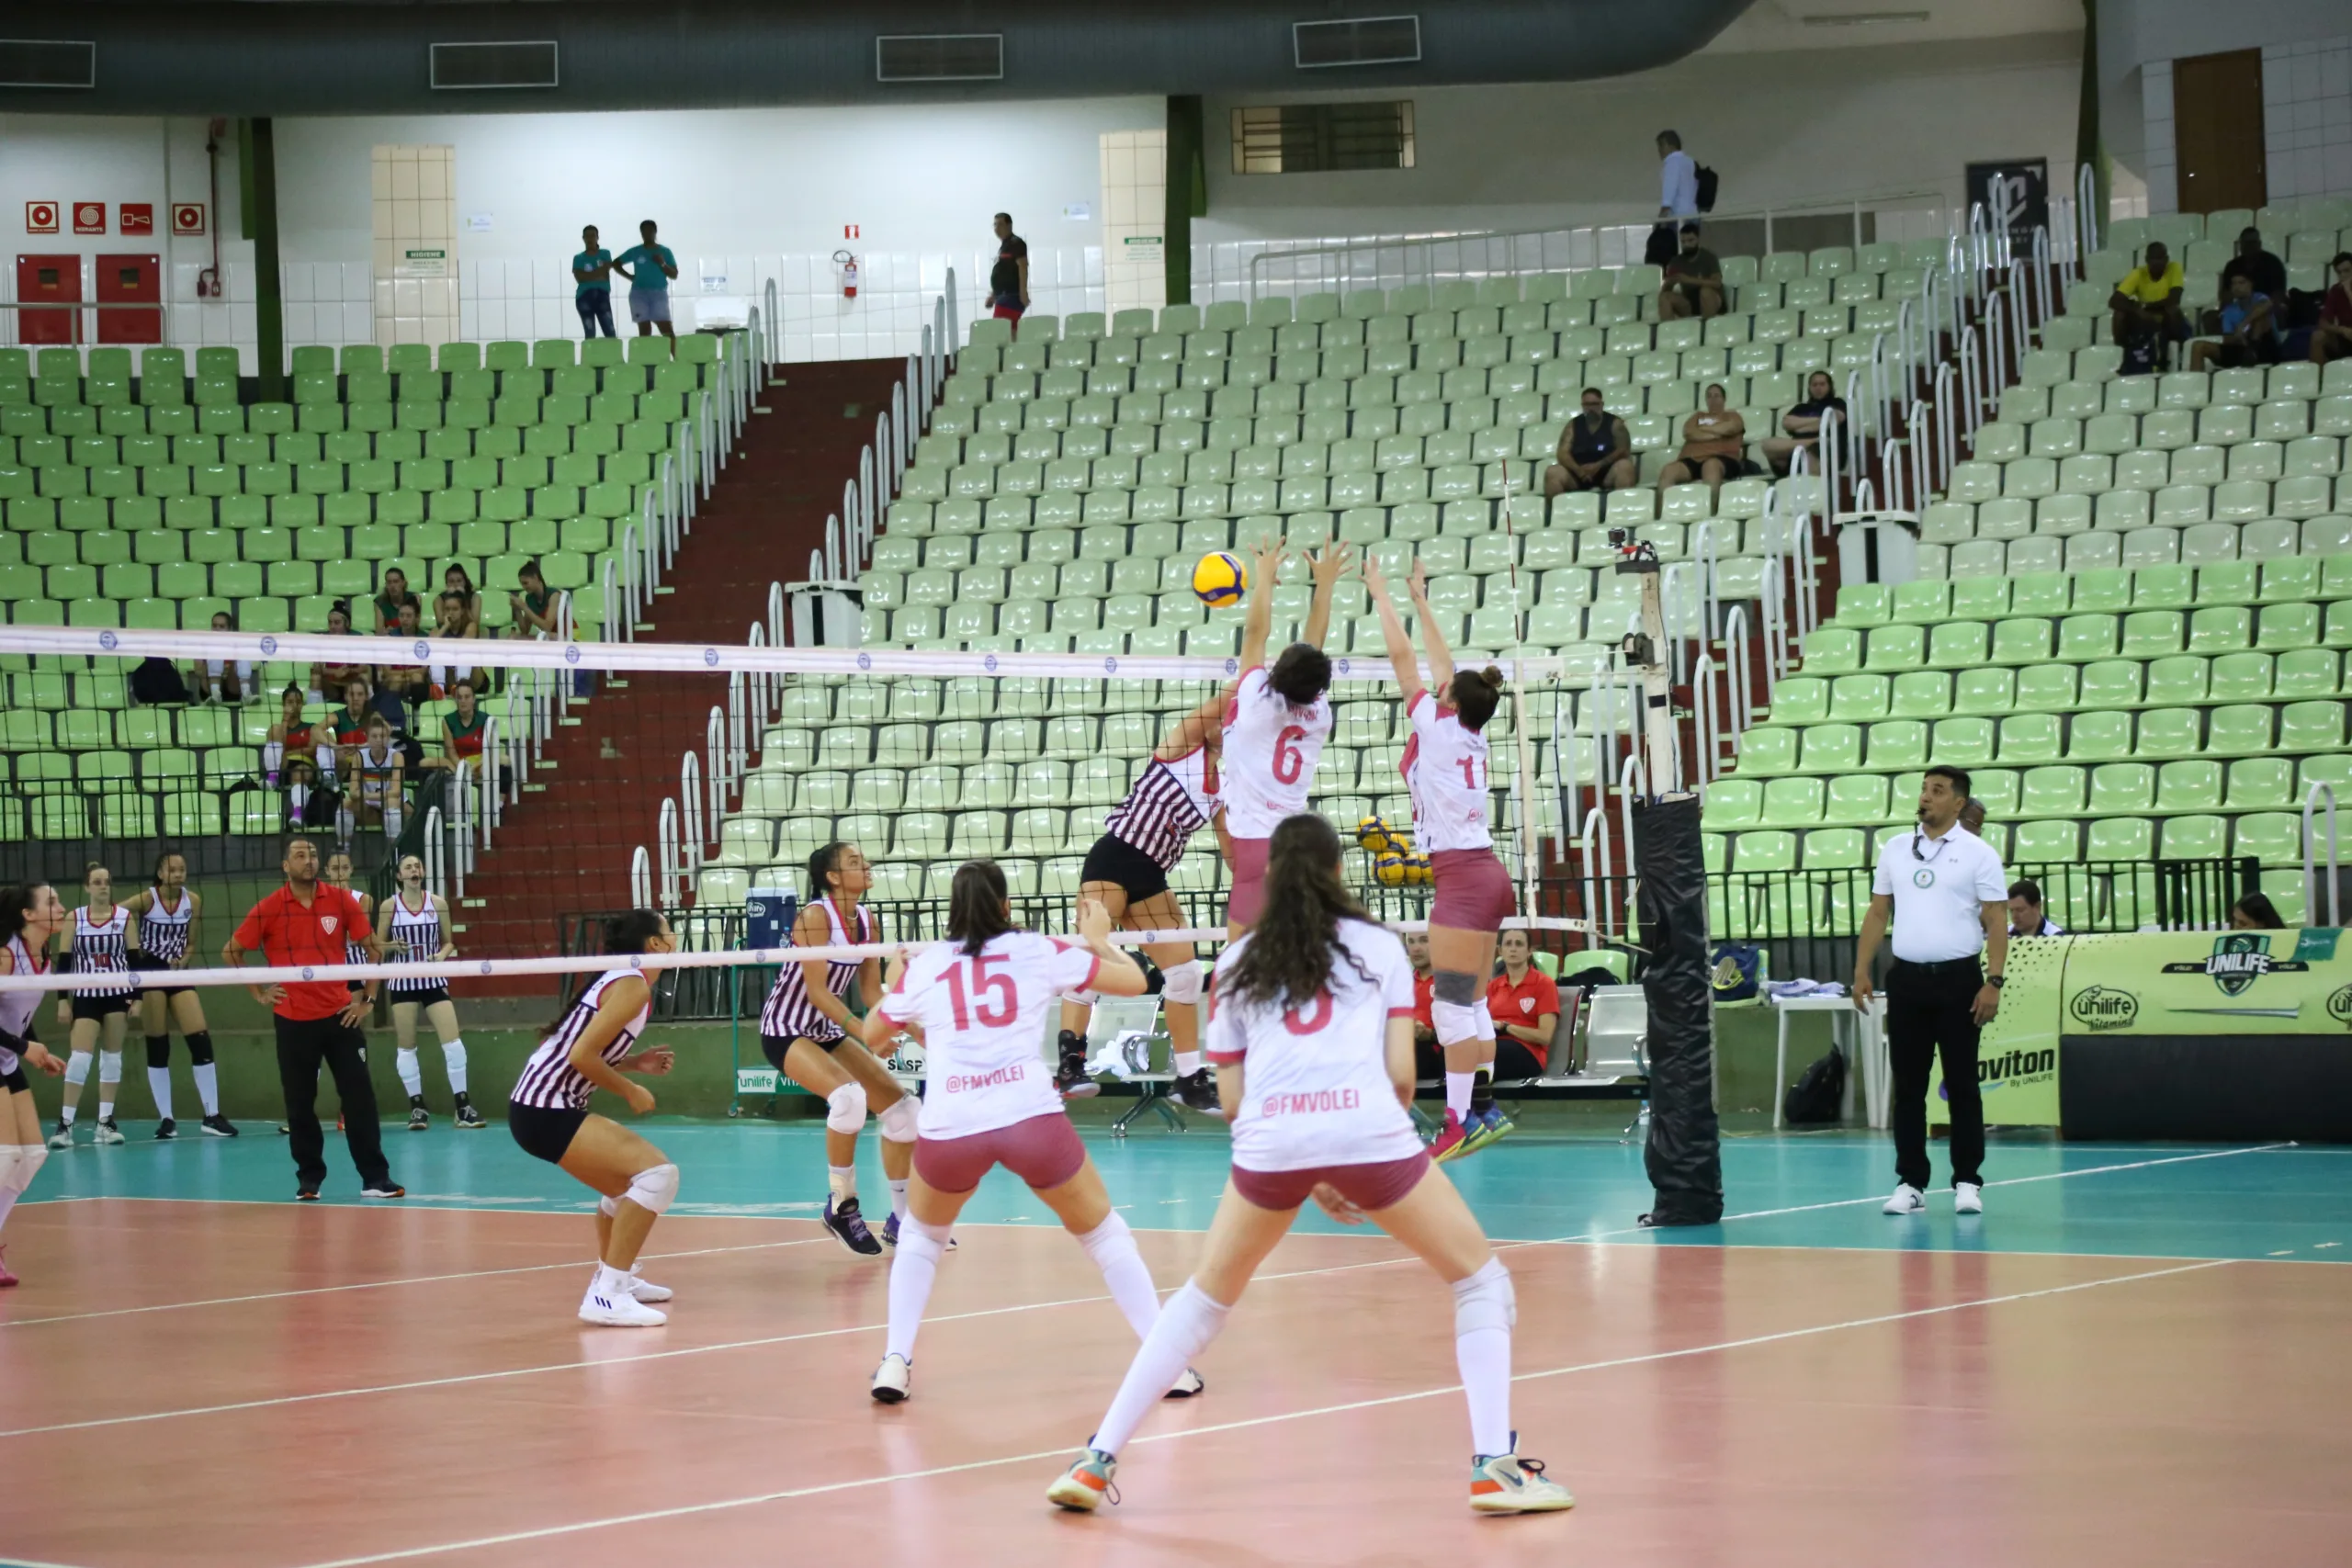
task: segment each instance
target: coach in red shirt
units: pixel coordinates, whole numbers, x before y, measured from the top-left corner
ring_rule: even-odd
[[[317,1201],[326,1173],[322,1129],[314,1108],[321,1063],[333,1073],[345,1114],[349,1151],[363,1183],[363,1198],[393,1199],[405,1192],[390,1176],[360,1027],[367,1004],[339,979],[248,987],[255,998],[273,1009],[277,1057],[300,1201]],[[289,840],[282,863],[287,886],[254,905],[222,949],[225,965],[242,966],[245,953],[259,950],[272,967],[331,966],[346,962],[346,941],[374,943],[365,908],[353,894],[319,881],[320,857],[311,840]]]
[[[1498,1082],[1541,1076],[1552,1046],[1561,1008],[1556,984],[1532,962],[1532,941],[1524,929],[1503,931],[1499,944],[1503,970],[1490,981],[1487,1003],[1498,1033],[1495,1072]]]

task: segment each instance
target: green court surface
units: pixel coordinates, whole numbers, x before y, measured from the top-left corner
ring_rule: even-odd
[[[2045,1137],[1995,1138],[1986,1161],[1986,1215],[1955,1217],[1947,1189],[1931,1192],[1928,1214],[1898,1220],[1877,1213],[1891,1182],[1891,1149],[1884,1136],[1854,1132],[1736,1135],[1723,1141],[1726,1219],[1717,1225],[1653,1234],[1634,1224],[1651,1198],[1638,1145],[1548,1131],[1523,1133],[1447,1168],[1496,1239],[1606,1244],[1973,1251],[2199,1258],[2352,1260],[2352,1150],[2299,1145],[2065,1145]],[[111,1196],[237,1203],[290,1201],[294,1179],[285,1145],[266,1122],[247,1122],[236,1142],[187,1136],[156,1145],[151,1124],[126,1122],[127,1145],[51,1155],[29,1203]],[[639,1125],[682,1167],[677,1214],[814,1218],[824,1198],[820,1124],[655,1120]],[[516,1148],[501,1125],[461,1134],[443,1121],[422,1135],[386,1126],[391,1167],[415,1206],[586,1213],[586,1190]],[[1203,1230],[1223,1186],[1229,1145],[1220,1128],[1197,1123],[1188,1132],[1145,1131],[1121,1140],[1089,1127],[1085,1138],[1116,1202],[1141,1229]],[[1005,1172],[994,1172],[967,1209],[966,1224],[1052,1224],[1046,1210]],[[875,1139],[861,1142],[861,1183],[866,1209],[878,1221],[888,1203]],[[359,1202],[340,1138],[329,1134],[326,1202]],[[1310,1205],[1299,1223],[1306,1229],[1338,1228]]]

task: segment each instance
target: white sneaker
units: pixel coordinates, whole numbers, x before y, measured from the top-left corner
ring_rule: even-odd
[[[910,1366],[903,1357],[893,1353],[885,1357],[874,1376],[870,1390],[873,1399],[880,1403],[895,1404],[903,1402],[910,1395]]]
[[[629,1292],[637,1302],[647,1303],[657,1303],[669,1302],[674,1294],[670,1288],[644,1280],[632,1275],[629,1280]]]
[[[658,1326],[666,1324],[666,1314],[636,1300],[617,1287],[609,1284],[601,1273],[584,1295],[578,1314],[582,1322],[603,1326]]]
[[[1962,1214],[1982,1214],[1984,1211],[1981,1184],[1971,1182],[1957,1182],[1954,1187],[1956,1213]]]
[[[1205,1390],[1205,1381],[1196,1370],[1187,1367],[1162,1397],[1166,1399],[1187,1399],[1196,1396]]]
[[[1883,1213],[1891,1215],[1902,1215],[1924,1212],[1926,1206],[1924,1197],[1919,1190],[1906,1183],[1900,1183],[1883,1207]]]

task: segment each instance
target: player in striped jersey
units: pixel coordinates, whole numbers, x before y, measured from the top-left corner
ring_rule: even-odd
[[[356,827],[381,827],[388,841],[398,840],[401,830],[404,796],[404,755],[393,741],[390,722],[379,712],[369,712],[365,720],[365,743],[352,753],[351,774],[344,805],[336,818],[338,840],[348,844]]]
[[[202,1130],[210,1136],[234,1137],[238,1131],[220,1111],[214,1050],[202,1004],[195,987],[172,983],[167,972],[187,968],[192,952],[199,950],[201,897],[187,886],[187,863],[180,852],[166,850],[158,856],[152,885],[124,904],[138,921],[138,945],[131,954],[131,966],[148,976],[140,993],[141,1019],[148,1062],[147,1077],[159,1117],[158,1141],[175,1136],[170,1060],[170,1029],[175,1021],[187,1041],[193,1076],[203,1107]]]
[[[65,1066],[31,1035],[41,991],[0,993],[0,1226],[46,1160],[38,1110],[30,1091],[26,1066],[53,1077],[62,1075]],[[50,946],[69,918],[53,887],[44,881],[0,889],[0,975],[40,975],[48,969]],[[5,1246],[0,1246],[0,1289],[20,1282],[6,1267]]]
[[[1446,1060],[1446,1122],[1430,1148],[1442,1162],[1474,1151],[1512,1129],[1492,1100],[1490,1086],[1497,1049],[1495,1023],[1485,1001],[1501,921],[1517,912],[1511,877],[1496,853],[1489,826],[1488,746],[1484,731],[1500,702],[1499,670],[1457,671],[1428,599],[1424,566],[1415,559],[1407,584],[1426,646],[1430,678],[1424,687],[1418,658],[1375,563],[1366,561],[1364,577],[1413,730],[1401,764],[1422,850],[1430,855],[1434,889],[1429,918],[1433,1027]]]
[[[426,1131],[431,1122],[422,1091],[423,1078],[415,1035],[420,1012],[433,1024],[439,1041],[453,1097],[455,1124],[461,1129],[479,1129],[488,1125],[468,1097],[468,1055],[455,1006],[444,981],[429,977],[394,977],[388,987],[396,1037],[396,1067],[409,1100],[409,1131]],[[457,956],[445,898],[425,889],[424,862],[411,854],[399,863],[399,888],[375,912],[390,960],[407,963],[446,962]]]
[[[96,1053],[99,1079],[99,1109],[94,1130],[94,1143],[117,1145],[124,1141],[114,1117],[121,1069],[121,1051],[133,989],[126,985],[91,987],[60,994],[57,1010],[58,1024],[69,1032],[69,1054],[60,1121],[50,1141],[51,1148],[71,1149],[79,1100]],[[71,926],[57,933],[74,974],[129,977],[132,928],[130,912],[112,899],[110,874],[107,866],[93,861],[85,867],[85,906],[74,912]]]
[[[653,1303],[670,1300],[672,1291],[637,1278],[636,1262],[653,1224],[675,1196],[679,1172],[665,1154],[641,1135],[588,1109],[594,1089],[602,1089],[623,1099],[636,1115],[654,1110],[654,1095],[622,1074],[659,1077],[671,1072],[674,1055],[666,1045],[633,1050],[650,1013],[651,987],[643,971],[644,960],[675,951],[675,941],[665,919],[654,910],[638,909],[606,922],[604,948],[616,962],[579,993],[527,1061],[512,1091],[508,1111],[509,1130],[523,1151],[562,1168],[601,1194],[595,1223],[599,1262],[578,1312],[582,1322],[610,1326],[654,1326],[667,1318]]]
[[[873,1257],[896,1239],[905,1206],[919,1110],[879,1059],[851,1032],[856,1021],[843,995],[853,982],[858,987],[862,1009],[870,1011],[882,995],[880,964],[870,956],[862,960],[784,963],[761,1014],[762,1048],[770,1064],[827,1103],[828,1198],[822,1220],[830,1233],[854,1252]],[[878,928],[859,902],[871,885],[870,867],[857,846],[837,840],[817,849],[808,861],[808,896],[796,919],[790,939],[796,947],[860,946],[879,941]],[[858,1203],[854,1165],[857,1140],[871,1108],[879,1119],[884,1169],[892,1193],[892,1212],[880,1241],[872,1235]]]
[[[1106,818],[1104,833],[1091,849],[1082,866],[1080,899],[1099,901],[1119,926],[1135,931],[1184,930],[1188,921],[1167,880],[1199,828],[1214,823],[1224,849],[1216,757],[1223,738],[1219,721],[1232,701],[1235,686],[1228,683],[1176,723],[1161,741],[1124,801]],[[1143,950],[1159,975],[1176,1080],[1173,1092],[1184,1105],[1206,1114],[1220,1114],[1214,1087],[1200,1058],[1198,1011],[1205,974],[1193,943],[1157,942]],[[1099,1090],[1084,1068],[1091,997],[1081,993],[1062,1002],[1056,1083],[1067,1098],[1090,1097]]]

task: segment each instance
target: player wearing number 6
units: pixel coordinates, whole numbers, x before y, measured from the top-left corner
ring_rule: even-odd
[[[985,860],[963,863],[952,881],[946,942],[892,958],[888,992],[858,1025],[865,1045],[881,1056],[898,1029],[919,1034],[925,1045],[928,1088],[920,1114],[908,1208],[890,1276],[887,1349],[870,1389],[876,1401],[893,1404],[908,1399],[915,1338],[953,1224],[983,1177],[999,1164],[1019,1178],[1057,1215],[1100,1269],[1111,1294],[1139,1337],[1149,1333],[1159,1314],[1159,1298],[1126,1222],[1112,1209],[1102,1180],[1066,1114],[1038,1048],[1046,1014],[1058,996],[1084,989],[1123,998],[1143,994],[1147,981],[1139,965],[1108,942],[1112,919],[1100,901],[1082,898],[1078,908],[1081,946],[1018,929],[1012,925],[1005,878],[997,864]],[[1177,1398],[1200,1392],[1202,1381],[1187,1369],[1162,1391]]]
[[[1303,639],[1284,649],[1270,671],[1264,665],[1273,616],[1273,595],[1283,558],[1279,543],[1261,547],[1256,558],[1240,660],[1242,672],[1223,723],[1222,767],[1233,877],[1227,917],[1228,937],[1236,937],[1254,924],[1261,913],[1268,840],[1281,820],[1306,810],[1312,775],[1334,721],[1327,694],[1332,666],[1320,646],[1328,628],[1334,589],[1351,563],[1347,547],[1333,542],[1309,557],[1314,587]]]
[[[1430,855],[1434,886],[1429,930],[1433,984],[1430,1019],[1446,1059],[1447,1120],[1430,1151],[1441,1162],[1465,1153],[1509,1130],[1491,1102],[1473,1110],[1473,1096],[1481,1065],[1491,1065],[1496,1052],[1495,1025],[1484,1000],[1492,972],[1499,923],[1517,910],[1511,880],[1495,852],[1489,829],[1488,745],[1483,730],[1498,706],[1502,681],[1498,669],[1457,672],[1427,599],[1423,567],[1415,560],[1407,583],[1426,645],[1430,682],[1424,687],[1415,649],[1392,604],[1376,563],[1366,558],[1363,579],[1379,620],[1413,730],[1401,763],[1420,844]]]

